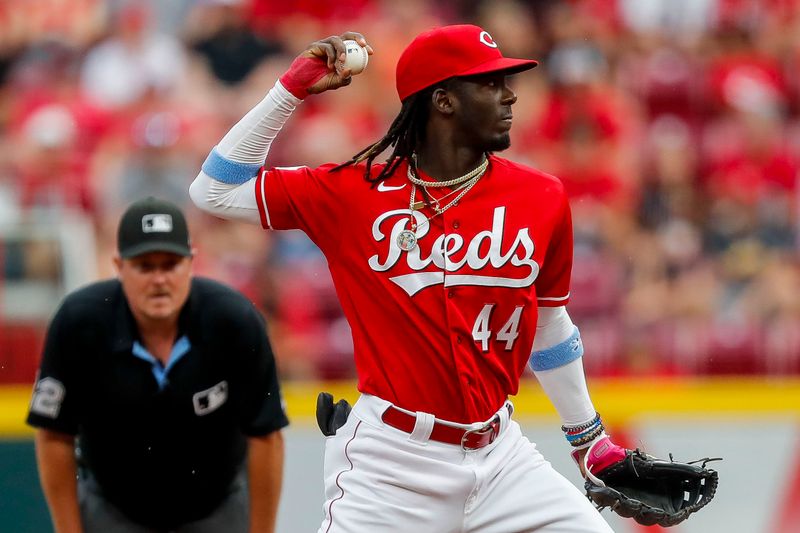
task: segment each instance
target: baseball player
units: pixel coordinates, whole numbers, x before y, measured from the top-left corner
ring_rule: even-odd
[[[37,430],[35,440],[39,474],[56,533],[165,533],[274,532],[282,478],[283,442],[280,429],[288,424],[281,402],[273,355],[261,315],[243,295],[213,281],[192,276],[192,251],[185,217],[175,204],[151,198],[133,203],[121,218],[118,236],[117,279],[94,283],[67,296],[51,323],[27,419]]]
[[[225,218],[260,224],[266,229],[302,229],[324,253],[353,336],[360,396],[346,421],[325,442],[325,509],[320,532],[605,532],[612,531],[588,500],[549,464],[521,432],[507,396],[516,394],[525,365],[531,366],[564,422],[563,429],[582,468],[591,470],[622,450],[607,439],[589,396],[583,372],[581,339],[567,312],[573,246],[570,209],[560,180],[494,154],[509,147],[513,105],[517,99],[506,77],[535,67],[537,61],[504,57],[492,35],[476,25],[438,27],[417,37],[398,58],[396,86],[402,108],[384,137],[343,164],[272,169],[265,163],[272,141],[305,97],[351,84],[342,40],[353,39],[372,53],[362,34],[348,33],[315,42],[299,55],[262,101],[239,121],[211,152],[189,190],[193,201],[203,210]],[[585,450],[600,439],[605,445],[589,458]],[[387,149],[386,162],[375,161]]]

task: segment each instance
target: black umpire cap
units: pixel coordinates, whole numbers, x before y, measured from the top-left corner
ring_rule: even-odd
[[[178,206],[167,201],[151,197],[132,203],[122,216],[118,227],[118,250],[120,257],[126,259],[152,252],[167,252],[185,256],[192,256],[188,229],[185,217]]]

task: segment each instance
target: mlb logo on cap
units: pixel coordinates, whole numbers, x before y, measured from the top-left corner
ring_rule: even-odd
[[[125,259],[152,252],[166,252],[186,256],[192,255],[187,224],[184,216],[179,207],[166,201],[151,197],[132,203],[121,218],[118,231],[118,249],[120,257]]]
[[[158,232],[163,233],[168,233],[172,231],[173,227],[171,214],[150,214],[144,216],[142,219],[142,228],[144,233]]]

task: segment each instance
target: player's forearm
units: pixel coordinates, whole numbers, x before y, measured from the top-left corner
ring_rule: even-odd
[[[249,437],[248,442],[248,469],[250,500],[250,533],[271,533],[275,531],[277,515],[282,483],[284,454],[284,443],[282,434],[280,430],[261,437]]]
[[[540,309],[540,317],[530,363],[532,369],[544,391],[558,412],[564,425],[580,425],[592,419],[596,413],[589,395],[582,363],[583,346],[577,329],[571,320],[564,307]]]
[[[583,367],[582,356],[567,364],[553,369],[534,372],[543,390],[559,414],[563,425],[580,425],[590,420],[595,416],[596,412],[589,394]]]
[[[76,480],[77,468],[74,453],[74,437],[56,432],[40,429],[35,436],[36,455],[41,485],[50,511],[54,529],[56,533],[82,533],[82,529],[77,494],[77,485]]]
[[[261,101],[253,108],[236,124],[229,130],[214,149],[219,155],[229,161],[258,167],[264,164],[267,154],[272,143],[288,119],[296,108],[302,101],[294,96],[285,89],[279,80]]]

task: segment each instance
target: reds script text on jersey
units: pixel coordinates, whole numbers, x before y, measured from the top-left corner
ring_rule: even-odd
[[[487,172],[457,205],[425,222],[435,212],[428,206],[416,212],[418,245],[408,253],[398,248],[397,235],[409,226],[410,186],[403,163],[394,175],[374,188],[363,178],[364,166],[350,166],[331,173],[333,166],[263,169],[255,181],[255,192],[263,226],[272,229],[302,229],[325,254],[340,301],[352,330],[359,391],[380,397],[408,410],[431,413],[442,419],[465,423],[489,419],[518,388],[520,377],[530,356],[537,322],[537,306],[562,306],[568,302],[573,247],[571,215],[562,183],[552,176],[492,155]],[[452,191],[445,187],[431,192],[438,197]],[[423,199],[417,190],[416,201]]]

